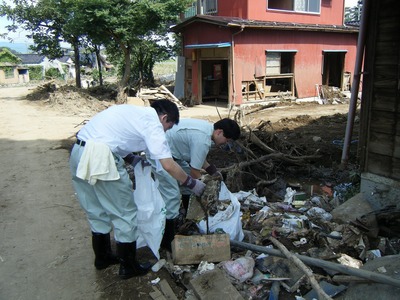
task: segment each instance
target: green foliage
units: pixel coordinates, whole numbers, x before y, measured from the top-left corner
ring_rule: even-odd
[[[16,24],[6,27],[12,31],[20,27],[30,32],[35,44],[33,50],[52,59],[63,56],[60,41],[65,41],[73,45],[76,53],[79,51],[79,46],[105,45],[107,53],[112,55],[118,63],[122,60],[123,74],[120,86],[125,86],[131,76],[131,68],[134,67],[133,78],[137,77],[152,80],[152,68],[155,62],[171,56],[174,47],[167,42],[167,33],[170,25],[176,23],[180,14],[192,0],[94,0],[87,1],[82,0],[15,0],[11,6],[4,3],[0,7],[0,16],[6,16]],[[162,39],[165,43],[160,46]],[[79,68],[79,62],[76,62]]]
[[[1,68],[0,66],[0,70],[2,70],[4,72],[6,80],[8,78],[12,78],[14,77],[14,73],[15,67],[11,67],[3,66]]]
[[[43,78],[43,67],[41,66],[29,66],[29,76],[30,80],[42,80]]]
[[[100,77],[99,70],[95,69],[92,71],[92,76],[93,80],[98,82]]]
[[[358,22],[361,20],[362,4],[363,0],[359,0],[357,4],[357,6],[351,7],[346,7],[345,10],[345,23],[354,22]]]
[[[121,85],[124,86],[130,81],[141,80],[152,81],[152,67],[156,61],[161,59],[162,56],[167,57],[172,48],[167,41],[167,33],[170,24],[177,22],[179,13],[183,11],[189,1],[187,0],[160,0],[156,1],[152,0],[133,1],[123,0],[95,0],[97,1],[80,2],[80,10],[85,12],[84,14],[87,25],[84,27],[88,29],[87,35],[97,44],[102,44],[106,46],[107,52],[112,59],[114,65],[119,65],[122,77]],[[159,46],[161,40],[164,40],[164,46]]]
[[[4,62],[10,63],[17,64],[21,62],[21,59],[12,53],[7,47],[2,47],[4,48],[0,48],[0,62],[6,63]]]
[[[57,68],[51,68],[47,70],[46,70],[45,74],[45,78],[48,79],[61,79],[65,78],[63,76]]]
[[[155,76],[160,75],[164,75],[175,74],[177,70],[177,64],[176,60],[170,59],[160,62],[156,62],[156,63],[153,68],[153,72]]]

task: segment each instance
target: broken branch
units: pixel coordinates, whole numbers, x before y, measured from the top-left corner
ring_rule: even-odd
[[[274,245],[290,260],[307,275],[311,285],[316,291],[318,295],[318,299],[322,299],[331,300],[333,299],[323,291],[318,282],[315,278],[313,273],[311,269],[306,266],[302,261],[293,254],[281,243],[275,238],[271,236],[269,238]]]

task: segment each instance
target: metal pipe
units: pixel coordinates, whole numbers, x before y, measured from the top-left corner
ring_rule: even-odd
[[[364,51],[367,25],[368,9],[369,5],[369,0],[363,0],[363,8],[361,17],[360,28],[358,37],[356,59],[354,70],[352,87],[351,88],[351,95],[345,135],[343,148],[342,153],[341,163],[342,167],[346,167],[348,162],[353,128],[357,103],[360,82],[360,78],[362,73],[361,71],[363,60]]]
[[[373,272],[368,270],[359,269],[327,261],[306,256],[293,253],[295,256],[303,262],[308,265],[328,269],[333,270],[338,272],[363,278],[376,282],[390,285],[400,287],[400,280],[395,279],[391,277]],[[248,243],[230,240],[230,245],[232,246],[250,250],[275,256],[286,258],[286,257],[280,250],[267,248],[262,246],[259,246]]]

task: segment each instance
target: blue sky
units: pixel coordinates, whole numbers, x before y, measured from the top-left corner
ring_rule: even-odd
[[[22,30],[19,30],[15,33],[11,33],[10,35],[13,39],[15,43],[31,43],[31,40],[26,37],[27,32]],[[0,32],[1,34],[6,33],[9,31],[4,27],[11,24],[11,22],[6,19],[8,18],[4,17],[0,17]],[[0,41],[7,41],[9,40],[5,40],[0,38]]]

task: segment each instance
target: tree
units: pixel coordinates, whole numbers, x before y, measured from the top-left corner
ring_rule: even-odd
[[[65,41],[71,44],[74,48],[77,86],[80,87],[79,68],[79,46],[90,43],[94,45],[104,45],[109,52],[123,58],[123,72],[120,84],[121,90],[127,86],[131,73],[131,57],[134,50],[138,67],[151,66],[156,58],[150,57],[144,52],[151,43],[155,48],[154,37],[165,36],[170,24],[177,22],[179,15],[192,0],[93,0],[89,1],[83,0],[15,0],[13,7],[4,3],[0,7],[0,15],[5,15],[26,30],[32,32],[31,36],[35,43],[34,49],[40,53],[52,58],[60,57],[62,54],[60,42]],[[11,25],[8,30],[16,29],[16,25]],[[143,60],[139,55],[148,56]]]
[[[138,1],[124,0],[95,0],[91,1],[79,1],[80,10],[84,12],[86,23],[84,26],[87,30],[86,34],[97,44],[104,44],[108,52],[114,57],[123,57],[122,69],[123,69],[122,77],[120,84],[121,90],[128,85],[131,74],[132,60],[133,53],[136,64],[142,74],[145,70],[140,68],[151,66],[151,57],[148,56],[149,45],[153,43],[154,37],[165,36],[169,26],[168,25],[177,21],[179,15],[184,9],[190,0],[142,0]]]
[[[358,22],[361,20],[362,2],[364,1],[360,0],[357,3],[357,5],[353,7],[346,7],[345,10],[345,23]]]
[[[15,0],[13,5],[7,5],[4,1],[0,7],[0,15],[4,16],[13,21],[12,25],[7,26],[9,31],[15,31],[19,26],[31,33],[28,37],[33,39],[34,45],[30,46],[31,50],[46,56],[51,59],[59,58],[63,56],[63,51],[61,46],[61,42],[66,42],[72,45],[74,50],[74,56],[76,75],[76,86],[81,87],[79,56],[79,48],[81,35],[80,26],[76,22],[74,16],[76,13],[75,1],[71,0],[40,0],[36,1],[22,0]]]
[[[21,61],[21,59],[14,54],[11,49],[10,49],[6,47],[1,47],[0,50],[0,63],[10,63],[19,64]]]

